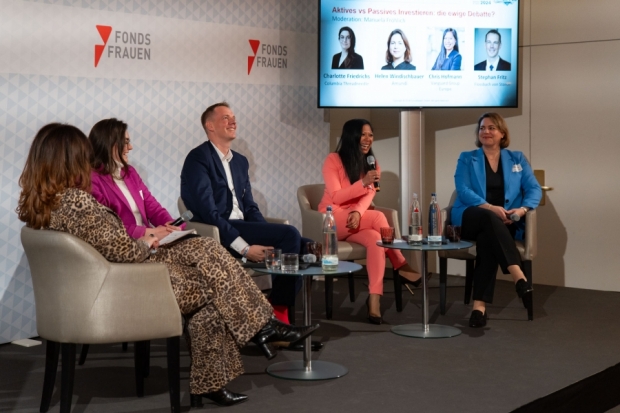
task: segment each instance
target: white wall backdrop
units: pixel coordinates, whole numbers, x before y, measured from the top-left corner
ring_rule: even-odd
[[[136,1],[22,1],[0,0],[0,260],[0,343],[36,335],[34,299],[28,266],[19,238],[21,224],[15,213],[19,191],[18,180],[32,139],[39,128],[49,122],[66,122],[77,126],[87,133],[96,121],[111,116],[127,121],[134,148],[129,158],[159,201],[175,216],[181,166],[187,152],[205,140],[199,120],[200,115],[209,104],[224,100],[230,103],[238,118],[238,137],[232,148],[249,157],[255,198],[265,215],[287,218],[300,229],[300,218],[295,195],[298,185],[321,181],[321,164],[329,149],[329,125],[323,122],[323,113],[316,108],[316,2],[312,0],[178,1],[168,0]],[[122,59],[107,55],[109,46],[149,48],[150,59]],[[112,26],[111,33],[98,65],[94,66],[95,45],[104,45],[96,25]],[[124,44],[121,32],[149,34],[150,45]],[[248,74],[248,57],[253,55],[250,39],[260,41],[253,67]],[[286,47],[286,55],[271,53],[264,45]],[[282,67],[265,67],[271,61]]]

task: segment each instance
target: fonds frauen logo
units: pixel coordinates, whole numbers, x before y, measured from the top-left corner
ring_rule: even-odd
[[[250,75],[253,67],[259,67],[277,69],[287,69],[287,45],[271,44],[261,44],[261,40],[249,39],[249,41],[253,54],[248,56],[248,75]]]
[[[99,44],[95,45],[94,66],[97,67],[103,54],[109,59],[151,60],[151,49],[147,46],[151,46],[151,35],[147,33],[119,30],[113,31],[112,26],[96,25],[97,30],[103,42],[103,46]],[[109,36],[113,33],[112,40]]]

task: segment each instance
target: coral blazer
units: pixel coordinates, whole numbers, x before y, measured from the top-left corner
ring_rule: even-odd
[[[322,171],[325,184],[324,194],[318,208],[320,212],[326,212],[327,205],[331,205],[334,212],[344,209],[350,212],[356,211],[363,215],[369,208],[376,194],[373,184],[364,188],[361,178],[353,183],[350,182],[338,153],[330,153],[325,160]],[[380,168],[377,162],[376,167],[380,172]]]
[[[114,181],[111,175],[102,175],[94,170],[91,172],[92,188],[91,193],[97,201],[113,210],[121,219],[128,233],[132,238],[136,239],[144,236],[147,226],[138,226],[128,201],[120,189]],[[170,215],[159,203],[152,195],[134,168],[129,166],[128,172],[123,178],[127,187],[138,207],[144,224],[155,226],[163,225],[174,220]]]

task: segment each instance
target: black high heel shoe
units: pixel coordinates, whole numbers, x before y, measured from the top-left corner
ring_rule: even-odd
[[[190,394],[191,407],[203,407],[202,398],[203,396],[211,400],[220,406],[230,406],[244,402],[248,399],[247,395],[236,393],[230,391],[224,387],[216,391],[207,393],[199,394]]]
[[[415,281],[412,281],[406,278],[399,274],[401,284],[408,284],[413,286],[417,288],[421,285],[422,281],[422,277]]]
[[[302,340],[314,331],[319,328],[319,324],[308,326],[300,326],[298,327],[283,323],[272,316],[269,320],[251,340],[254,343],[262,350],[267,359],[273,359],[277,354],[276,350],[267,344],[278,341],[282,341],[292,343]]]
[[[374,316],[370,315],[370,311],[369,302],[370,296],[368,296],[366,301],[367,313],[367,317],[369,321],[371,324],[380,325],[384,322],[381,316]]]
[[[527,283],[525,279],[521,279],[515,284],[515,288],[518,295],[522,300],[524,306],[528,311],[528,317],[529,319],[532,312],[533,300],[532,296],[533,288],[529,288]]]

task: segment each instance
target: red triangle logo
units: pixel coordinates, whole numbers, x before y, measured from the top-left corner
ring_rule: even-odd
[[[95,25],[104,43],[103,45],[95,45],[95,59],[94,63],[95,67],[97,67],[106,45],[112,30],[112,26]]]

